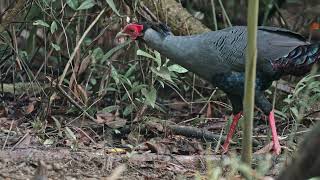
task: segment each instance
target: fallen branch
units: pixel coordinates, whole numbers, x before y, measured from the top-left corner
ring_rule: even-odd
[[[225,136],[218,135],[206,130],[197,128],[195,127],[184,126],[174,125],[165,126],[170,129],[174,134],[178,135],[182,135],[188,137],[194,138],[201,139],[205,141],[217,141],[221,138],[224,142],[225,138],[226,140]]]

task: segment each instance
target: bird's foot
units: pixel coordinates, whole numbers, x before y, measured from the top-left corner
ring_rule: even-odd
[[[278,137],[275,124],[274,111],[272,110],[269,115],[269,123],[271,128],[272,136],[273,146],[273,150],[276,155],[280,155],[281,151],[281,148]]]
[[[228,132],[227,137],[222,147],[222,152],[224,155],[227,151],[228,153],[230,141],[231,140],[235,130],[238,122],[241,117],[242,113],[243,112],[240,112],[234,116]]]
[[[274,154],[279,155],[281,154],[281,146],[279,142],[280,141],[273,141],[273,150]]]
[[[231,143],[224,143],[224,145],[222,147],[222,154],[223,154],[227,153],[229,149],[229,144]]]

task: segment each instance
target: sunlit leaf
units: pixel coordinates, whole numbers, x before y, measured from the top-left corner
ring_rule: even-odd
[[[111,67],[111,75],[114,80],[116,84],[119,84],[120,80],[119,79],[119,75],[116,69],[112,66]]]
[[[76,10],[79,5],[79,1],[77,0],[67,0],[67,2],[66,2],[68,6],[74,10]]]
[[[168,69],[169,68],[163,67],[161,67],[160,70],[154,69],[156,68],[151,67],[151,71],[156,75],[170,82],[173,82],[171,78],[170,73]]]
[[[89,9],[95,5],[94,1],[92,0],[85,0],[85,1],[81,3],[81,5],[76,9],[79,10],[84,10]]]
[[[161,64],[161,57],[160,59],[156,57],[155,57],[148,53],[144,51],[139,49],[138,51],[137,49],[137,55],[139,56],[143,56],[153,60],[157,63],[157,68],[160,68]],[[159,55],[155,54],[157,56],[161,55],[159,53]]]
[[[143,56],[148,58],[155,59],[155,57],[154,57],[148,53],[142,50],[138,49],[137,51],[137,55],[139,56]]]
[[[157,93],[155,88],[153,87],[151,87],[149,92],[146,88],[141,89],[141,93],[145,96],[146,99],[145,100],[146,103],[150,105],[154,108],[155,107],[156,97],[156,93]]]
[[[114,1],[112,0],[106,0],[106,1],[113,11],[119,16],[121,16],[115,5]]]
[[[59,45],[52,43],[51,42],[51,46],[57,51],[60,51],[61,49]]]
[[[49,29],[50,25],[42,20],[35,20],[37,21],[33,22],[33,25],[47,27],[48,27]]]
[[[72,130],[68,127],[65,127],[65,132],[67,137],[71,140],[76,140],[76,137]]]
[[[57,23],[54,21],[53,21],[50,28],[52,35],[58,28]]]
[[[188,72],[188,70],[179,65],[175,64],[174,64],[170,66],[169,65],[168,70],[171,72],[184,73]]]

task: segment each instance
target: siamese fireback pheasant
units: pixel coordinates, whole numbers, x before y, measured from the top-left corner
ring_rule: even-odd
[[[223,152],[227,152],[230,141],[234,133],[238,120],[242,117],[244,84],[245,78],[245,65],[247,41],[247,26],[236,26],[216,31],[208,32],[202,34],[187,36],[174,36],[165,24],[157,24],[149,23],[132,23],[125,26],[122,31],[117,34],[116,39],[124,36],[129,37],[133,40],[141,40],[150,47],[156,50],[176,63],[195,73],[202,78],[208,81],[226,93],[233,107],[233,120],[223,146]],[[264,91],[269,88],[274,80],[278,80],[281,76],[288,75],[303,75],[307,73],[311,70],[312,65],[320,60],[320,43],[311,44],[305,40],[305,38],[298,34],[289,30],[275,27],[265,27],[259,26],[257,34],[257,69],[255,87],[255,105],[263,111],[268,117],[272,134],[273,150],[278,156],[281,152],[281,146],[280,146],[275,125],[274,112],[271,104],[264,95]]]

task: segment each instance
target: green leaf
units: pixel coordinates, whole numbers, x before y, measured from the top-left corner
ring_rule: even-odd
[[[67,0],[67,2],[66,2],[68,6],[74,10],[76,10],[79,5],[79,1],[77,0]]]
[[[90,82],[92,85],[96,85],[97,84],[97,80],[94,78],[90,78]]]
[[[155,59],[155,57],[154,57],[148,53],[142,50],[138,49],[137,51],[137,55],[139,56],[143,56],[148,58]]]
[[[51,32],[52,35],[58,28],[57,23],[54,21],[53,21],[50,28]]]
[[[99,47],[95,49],[94,49],[92,53],[92,58],[93,56],[95,60],[99,60],[103,58],[104,54],[102,49]]]
[[[127,71],[124,76],[128,78],[131,76],[134,71],[136,67],[137,63],[133,64],[135,65],[131,65],[131,66]]]
[[[61,49],[59,45],[52,43],[51,42],[51,46],[57,51],[60,51]]]
[[[147,85],[143,84],[139,84],[141,85],[137,85],[133,86],[133,87],[130,91],[130,93],[135,93],[139,91],[143,88],[147,87]]]
[[[158,68],[161,66],[161,56],[159,52],[158,51],[154,51],[155,57],[155,61],[157,62]]]
[[[119,110],[119,106],[117,105],[112,105],[114,106],[109,106],[102,109],[101,111],[104,112],[110,113],[117,110],[118,108]]]
[[[35,20],[37,21],[33,22],[33,25],[38,26],[48,27],[49,29],[50,25],[42,20]]]
[[[295,117],[296,118],[298,118],[299,114],[297,108],[295,107],[293,107],[289,109],[291,110],[291,111]]]
[[[114,80],[116,84],[119,84],[120,80],[119,79],[119,75],[116,69],[112,66],[111,67],[111,76]]]
[[[161,67],[160,70],[154,69],[156,68],[151,67],[151,71],[156,75],[172,83],[173,83],[173,82],[170,75],[170,70],[169,72],[168,68],[164,67]]]
[[[92,0],[86,0],[83,2],[82,3],[77,9],[78,10],[84,10],[89,9],[95,5],[94,1]]]
[[[103,58],[100,60],[103,62],[109,59],[110,56],[117,51],[129,44],[132,40],[129,40],[125,42],[121,44],[120,44],[117,46],[108,51],[106,54],[104,54]]]
[[[43,145],[52,145],[54,142],[54,140],[50,139],[46,139],[43,143]]]
[[[148,90],[145,88],[141,89],[141,93],[145,96],[146,99],[145,100],[146,103],[150,105],[154,108],[155,107],[156,97],[156,93],[157,93],[155,88],[153,87],[151,87],[150,91],[146,91]]]
[[[159,59],[158,60],[157,56],[161,55],[156,53],[155,53],[156,57],[152,56],[153,55],[151,55],[148,53],[144,51],[139,49],[138,51],[137,49],[137,55],[139,56],[143,56],[149,58],[153,60],[157,63],[157,68],[160,68],[161,64],[161,58]],[[158,51],[154,51],[156,52]]]
[[[67,137],[71,140],[76,140],[76,136],[75,135],[71,129],[67,127],[65,127],[65,132]]]
[[[112,0],[106,0],[106,1],[113,11],[119,16],[121,16],[115,5],[114,1]]]
[[[188,70],[179,65],[175,64],[174,64],[170,66],[169,65],[168,70],[171,72],[184,73],[188,72]]]
[[[127,116],[133,112],[134,108],[133,104],[131,104],[127,106],[126,107],[123,112],[123,115],[126,116]]]

